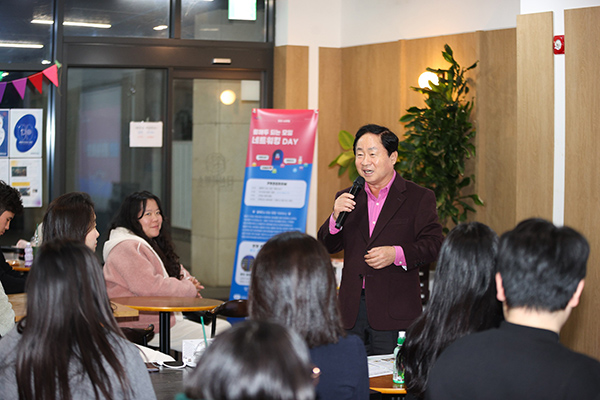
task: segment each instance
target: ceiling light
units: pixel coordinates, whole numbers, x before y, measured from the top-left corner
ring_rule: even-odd
[[[49,60],[42,60],[41,63],[42,64],[46,65],[51,64],[51,61]]]
[[[47,20],[37,19],[33,19],[31,22],[31,23],[36,24],[44,24],[51,25],[55,22],[52,20]]]
[[[111,24],[101,23],[92,23],[84,22],[70,21],[66,21],[62,24],[66,26],[87,27],[105,29],[111,28]],[[37,19],[33,19],[30,23],[37,24],[44,24],[51,25],[55,22],[53,20]]]
[[[168,26],[166,25],[157,25],[159,26],[155,26],[153,29],[157,31],[164,30],[168,28]]]
[[[107,29],[111,28],[111,24],[99,23],[78,22],[72,21],[66,21],[62,25],[68,26],[85,27],[98,28],[103,29]]]
[[[39,49],[43,48],[45,46],[42,44],[29,43],[11,42],[0,42],[0,47],[20,48],[24,48]]]

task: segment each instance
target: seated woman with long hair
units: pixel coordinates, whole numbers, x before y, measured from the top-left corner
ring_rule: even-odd
[[[123,202],[119,211],[112,224],[109,239],[104,245],[103,254],[105,262],[104,273],[109,297],[156,296],[201,297],[200,291],[204,287],[180,264],[171,239],[168,221],[164,216],[160,199],[149,191],[131,193]],[[182,339],[198,339],[203,337],[202,325],[183,318],[178,313],[171,316],[171,348],[182,351]],[[157,312],[148,312],[140,311],[139,321],[127,322],[120,325],[143,329],[150,324],[154,324],[156,332],[159,326],[159,317]],[[217,320],[217,334],[231,325],[226,321]],[[149,345],[158,346],[159,338],[156,334]]]
[[[27,316],[18,323],[16,327],[0,340],[0,379],[1,397],[9,399],[156,399],[155,395],[145,366],[136,347],[123,337],[115,321],[107,294],[101,267],[95,254],[83,244],[71,241],[51,241],[43,244],[36,257],[26,284],[27,300]]]
[[[310,350],[312,361],[321,371],[317,392],[318,399],[365,399],[369,398],[367,359],[363,343],[357,336],[347,335],[342,327],[333,268],[327,251],[314,237],[298,232],[286,232],[275,236],[265,243],[257,255],[252,267],[251,280],[249,291],[249,314],[251,319],[262,320],[271,320],[292,328],[304,338]]]
[[[296,333],[278,324],[265,321],[253,321],[249,320],[237,324],[226,332],[216,337],[198,361],[198,365],[185,382],[185,393],[188,398],[214,400],[311,400],[315,398],[313,379],[318,370],[312,366],[306,344]],[[187,398],[179,395],[176,400]]]
[[[60,196],[53,200],[49,205],[43,219],[42,230],[42,243],[57,239],[77,241],[83,243],[92,250],[96,250],[97,240],[99,233],[96,228],[96,217],[94,203],[88,194],[83,192],[71,192]]]
[[[446,347],[456,340],[470,333],[497,327],[503,318],[500,303],[496,300],[495,277],[495,260],[498,244],[498,235],[491,229],[482,223],[472,222],[458,225],[448,235],[442,245],[437,264],[434,284],[429,302],[423,314],[409,327],[402,351],[404,362],[407,391],[412,398],[424,398],[429,372],[436,359]]]

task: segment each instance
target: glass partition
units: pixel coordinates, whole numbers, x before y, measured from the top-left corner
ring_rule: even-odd
[[[131,37],[168,38],[169,32],[170,0],[84,0],[65,0],[64,13],[64,36],[71,36]]]
[[[183,39],[221,40],[266,42],[265,0],[182,0],[182,7],[181,34]]]
[[[53,7],[54,0],[2,0],[2,7],[0,11],[0,63],[43,63],[48,64],[52,62],[51,58],[52,26],[54,18]]]
[[[97,244],[100,250],[107,237],[109,224],[124,198],[133,191],[148,190],[163,199],[164,159],[163,147],[130,147],[129,130],[131,121],[165,121],[166,111],[165,97],[166,75],[165,70],[139,69],[116,69],[70,68],[68,72],[67,146],[66,175],[67,191],[83,191],[89,193],[96,205],[97,226],[101,235]]]

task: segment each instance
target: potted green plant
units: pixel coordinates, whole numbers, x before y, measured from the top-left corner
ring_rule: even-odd
[[[462,68],[454,58],[452,49],[446,44],[442,53],[444,59],[451,65],[446,69],[426,69],[439,77],[437,85],[430,81],[430,88],[410,87],[425,96],[425,107],[410,107],[400,119],[406,128],[403,140],[399,143],[398,152],[399,156],[395,169],[405,178],[435,191],[439,217],[447,233],[450,222],[457,224],[466,220],[469,212],[476,212],[472,205],[484,205],[478,194],[463,194],[462,191],[474,181],[474,175],[465,176],[465,161],[475,155],[476,148],[472,142],[476,132],[470,120],[474,102],[466,99],[469,89],[465,73],[477,66],[477,62],[467,68]],[[338,165],[340,175],[348,171],[350,180],[354,180],[357,175],[352,147],[354,137],[346,131],[340,131],[338,138],[344,151],[330,163],[330,167]]]

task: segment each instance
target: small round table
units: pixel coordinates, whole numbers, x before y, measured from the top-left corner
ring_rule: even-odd
[[[165,354],[169,354],[170,350],[170,312],[197,311],[203,311],[210,310],[221,304],[224,301],[204,298],[178,297],[140,296],[137,297],[127,297],[111,298],[111,301],[141,311],[146,311],[159,312],[159,351]]]
[[[386,375],[382,376],[373,377],[369,379],[369,385],[370,389],[374,390],[381,393],[388,394],[407,394],[406,389],[404,385],[394,383],[392,379],[392,375]]]

